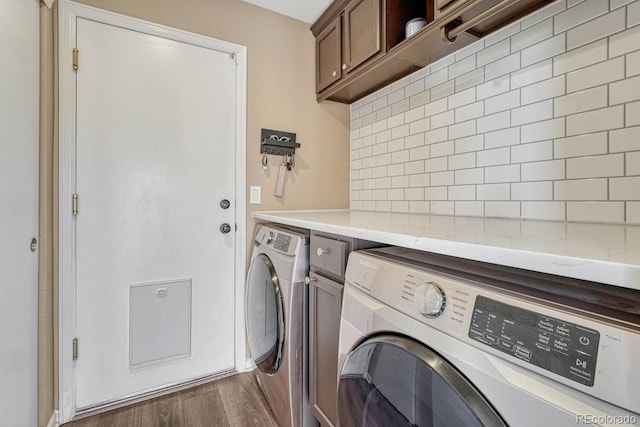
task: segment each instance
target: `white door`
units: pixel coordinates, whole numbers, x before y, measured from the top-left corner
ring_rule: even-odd
[[[38,252],[30,251],[30,240],[38,237],[38,183],[39,35],[39,3],[34,0],[0,0],[0,287],[2,294],[0,302],[0,411],[2,418],[0,424],[12,427],[35,426],[37,422],[37,270]]]
[[[131,396],[160,387],[234,369],[234,286],[235,98],[235,62],[229,54],[80,18],[76,19],[79,66],[76,78],[77,102],[76,191],[78,197],[76,225],[76,284],[78,357],[76,363],[76,405],[79,410]],[[232,226],[226,235],[219,229],[224,222]],[[220,203],[226,198],[232,206],[224,210]]]

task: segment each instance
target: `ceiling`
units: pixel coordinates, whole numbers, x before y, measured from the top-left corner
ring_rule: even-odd
[[[328,7],[333,0],[242,0],[244,1],[275,12],[284,15],[291,17],[310,24],[314,22]]]

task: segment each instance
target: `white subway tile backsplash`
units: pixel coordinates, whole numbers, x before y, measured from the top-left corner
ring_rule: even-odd
[[[634,101],[640,99],[640,76],[636,77],[630,78],[609,84],[609,103],[612,105]]]
[[[626,76],[629,77],[634,76],[640,74],[640,50],[626,55]]]
[[[567,179],[582,178],[612,177],[624,175],[624,154],[612,154],[607,155],[580,157],[571,159],[567,159]]]
[[[640,177],[625,177],[621,178],[609,178],[610,189],[609,200],[617,200],[636,201],[640,200]]]
[[[555,76],[562,75],[575,70],[603,61],[607,59],[607,39],[602,39],[585,46],[575,49],[553,58],[553,70]]]
[[[509,128],[503,130],[492,132],[485,134],[485,149],[489,149],[508,146],[515,145],[520,143],[520,128]]]
[[[456,170],[454,176],[455,184],[459,185],[462,184],[478,184],[484,182],[484,169],[480,168],[476,168],[474,169],[464,169]]]
[[[524,87],[520,89],[522,102],[523,105],[557,97],[565,94],[565,80],[564,76],[559,76],[547,80]]]
[[[431,172],[446,171],[448,168],[448,158],[445,156],[442,157],[432,158],[425,160],[425,172]]]
[[[554,119],[522,126],[521,131],[521,142],[525,143],[557,138],[564,137],[565,135],[565,122],[564,118]]]
[[[401,176],[395,176],[391,177],[391,188],[405,188],[409,187],[409,176],[405,175]]]
[[[556,117],[569,115],[600,108],[607,106],[607,86],[603,85],[595,88],[573,93],[568,95],[557,98],[554,101],[554,116]]]
[[[516,165],[510,165],[500,166],[486,167],[484,173],[484,182],[487,183],[520,182],[520,165],[518,164]]]
[[[351,109],[351,208],[358,209],[403,212],[581,221],[640,223],[640,30],[640,0],[557,0],[541,10],[474,43],[352,104]]]
[[[442,128],[432,130],[425,133],[425,144],[432,144],[445,141],[448,139],[448,127],[440,127]]]
[[[505,148],[487,149],[477,152],[477,166],[479,167],[499,165],[509,164],[511,162],[510,155],[510,149],[507,147],[503,147]]]
[[[594,201],[607,200],[607,179],[585,179],[581,180],[554,181],[554,200],[567,200]]]
[[[625,212],[624,202],[567,202],[567,220],[572,221],[595,222],[624,222]]]
[[[640,125],[640,102],[634,102],[625,105],[625,126],[633,126]]]
[[[395,139],[405,137],[409,135],[409,126],[410,125],[406,124],[393,128],[392,131],[392,136],[391,134],[392,139]]]
[[[425,196],[426,200],[447,200],[448,198],[448,193],[447,188],[449,187],[430,187],[426,188],[425,192]]]
[[[489,184],[477,185],[477,200],[490,200],[494,201],[499,200],[511,200],[510,191],[510,184],[506,183],[500,184]]]
[[[408,136],[404,138],[404,147],[407,148],[413,148],[425,145],[425,134],[423,133],[419,133],[414,135]]]
[[[504,93],[509,91],[510,85],[510,77],[507,75],[492,80],[482,84],[478,85],[476,89],[476,96],[478,100],[480,100]]]
[[[434,186],[453,185],[454,183],[454,171],[445,171],[443,172],[435,172],[430,174],[430,185]]]
[[[500,42],[494,44],[477,53],[477,66],[481,67],[491,62],[495,61],[508,55],[511,53],[511,46],[510,39],[507,39]]]
[[[530,65],[552,57],[564,52],[565,52],[565,34],[563,33],[543,41],[537,44],[524,49],[521,51],[522,59],[521,63],[523,68]]]
[[[616,106],[567,116],[566,121],[566,126],[567,136],[620,128],[624,126],[624,111],[623,106]]]
[[[511,200],[518,200],[525,201],[523,200],[536,201],[553,200],[553,184],[550,180],[546,182],[533,182],[511,183]]]
[[[640,150],[640,127],[628,127],[626,128],[612,131],[609,133],[610,147],[610,152],[623,152]]]
[[[586,0],[564,12],[557,14],[554,18],[554,30],[556,34],[562,32],[564,32],[571,28],[584,23],[594,18],[602,15],[608,12],[608,5],[606,1],[598,0]]]
[[[455,201],[455,215],[468,216],[484,216],[484,204],[485,203],[481,202],[459,201]]]
[[[549,38],[553,35],[553,19],[549,18],[518,33],[511,37],[511,52],[516,52]]]
[[[520,52],[518,52],[493,62],[489,63],[485,65],[485,79],[488,81],[512,72],[518,70],[520,67]]]
[[[511,74],[511,88],[514,89],[541,81],[552,77],[553,66],[551,59],[550,59],[523,68]]]
[[[514,90],[509,92],[489,98],[484,101],[485,107],[485,114],[491,114],[503,111],[517,107],[520,105],[520,90]]]
[[[542,121],[553,117],[553,104],[552,99],[517,108],[511,109],[511,125],[516,126],[529,123]]]
[[[431,95],[430,99],[433,101],[443,98],[447,97],[455,92],[455,80],[448,80],[446,82],[434,87],[430,90]]]
[[[640,150],[635,152],[626,153],[626,161],[625,174],[628,176],[636,175],[640,175]]]
[[[506,111],[494,114],[485,116],[477,120],[477,129],[478,133],[483,133],[506,128],[509,128],[511,124],[510,113],[509,111]],[[451,134],[451,127],[450,132]]]
[[[468,121],[454,124],[449,126],[448,130],[450,139],[457,139],[476,134],[476,120],[470,120]]]
[[[430,145],[431,158],[451,155],[455,153],[455,148],[454,141],[445,141],[447,142],[438,143]]]
[[[471,152],[472,153],[466,153],[462,154],[452,155],[448,157],[448,170],[463,169],[473,168],[476,166],[476,162],[475,153]]]
[[[460,185],[458,186],[450,186],[448,189],[448,200],[475,200],[476,198],[475,189],[475,185]]]
[[[640,224],[640,202],[626,202],[626,221],[630,223],[636,224]]]
[[[634,2],[627,7],[627,24],[626,22],[627,27],[631,27],[640,24],[640,2]]]
[[[469,120],[480,117],[484,115],[484,102],[478,102],[460,107],[455,110],[455,121],[456,123]]]
[[[430,204],[430,212],[434,214],[445,215],[454,215],[454,202],[444,201],[431,201]]]
[[[521,217],[526,219],[549,220],[566,220],[566,207],[564,202],[521,202]]]
[[[534,143],[511,146],[511,163],[523,163],[527,162],[549,160],[553,158],[553,141],[543,141]]]
[[[554,158],[566,158],[602,154],[607,153],[607,132],[599,132],[580,135],[566,138],[556,139],[554,142]]]
[[[455,154],[482,150],[484,146],[484,135],[475,135],[472,136],[455,140],[454,148]]]
[[[620,57],[615,59],[600,63],[571,72],[567,74],[567,92],[573,92],[597,86],[624,78],[624,58]]]
[[[565,178],[565,160],[549,160],[551,161],[546,161],[527,163],[523,163],[521,166],[521,180],[524,181],[560,180]]]
[[[566,32],[566,46],[568,50],[587,44],[591,42],[621,31],[625,29],[625,9],[620,9],[606,14],[600,17],[587,22]]]
[[[521,216],[520,211],[520,202],[505,201],[503,202],[491,202],[487,201],[485,204],[485,214],[487,217],[502,218],[517,218]]]

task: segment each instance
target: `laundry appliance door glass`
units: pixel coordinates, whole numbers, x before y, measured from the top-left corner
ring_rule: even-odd
[[[449,363],[427,347],[404,337],[388,336],[378,336],[367,340],[350,353],[341,372],[338,389],[338,417],[340,427],[364,426],[371,427],[406,426],[434,427],[457,426],[507,426],[477,389]]]
[[[246,319],[248,340],[253,359],[257,367],[263,372],[270,374],[276,373],[281,364],[284,338],[284,324],[283,301],[279,281],[272,262],[266,254],[260,254],[254,258],[251,264],[248,276],[246,295]]]

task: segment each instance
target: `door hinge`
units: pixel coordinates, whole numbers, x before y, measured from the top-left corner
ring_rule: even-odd
[[[76,338],[74,338],[72,342],[72,360],[76,361],[78,358],[78,339]]]
[[[73,194],[72,197],[72,214],[73,216],[77,216],[78,214],[78,196],[77,194]]]
[[[74,48],[73,51],[73,70],[75,70],[77,71],[79,66],[78,65],[78,60],[79,50],[76,48]]]

